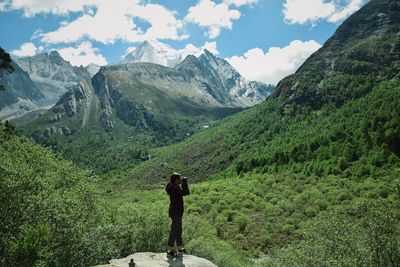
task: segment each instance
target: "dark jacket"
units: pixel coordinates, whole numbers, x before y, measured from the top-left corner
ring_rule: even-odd
[[[188,182],[184,180],[181,186],[177,184],[169,184],[166,189],[166,190],[169,195],[170,199],[169,212],[169,216],[171,217],[182,216],[184,211],[183,198],[183,196],[191,194],[190,193],[189,188],[187,183]]]

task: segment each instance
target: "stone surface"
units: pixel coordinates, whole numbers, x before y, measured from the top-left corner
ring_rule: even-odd
[[[173,259],[168,259],[165,253],[159,253],[144,252],[140,253],[136,253],[128,256],[128,257],[120,259],[115,259],[110,261],[110,264],[104,265],[99,265],[96,267],[129,267],[129,263],[132,258],[135,263],[135,267],[216,267],[218,266],[209,261],[205,259],[191,255],[187,255],[179,256]]]

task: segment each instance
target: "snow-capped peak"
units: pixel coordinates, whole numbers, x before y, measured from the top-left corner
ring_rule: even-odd
[[[160,42],[155,40],[145,41],[138,47],[126,55],[122,62],[123,63],[128,63],[147,62],[154,63],[170,67],[173,67],[182,60],[182,55],[179,51],[174,49],[166,44]]]

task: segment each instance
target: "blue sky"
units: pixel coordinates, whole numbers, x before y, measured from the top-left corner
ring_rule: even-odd
[[[73,1],[57,0],[0,0],[0,24],[4,25],[0,37],[0,45],[14,56],[31,56],[35,54],[52,50],[59,50],[62,56],[75,65],[86,65],[93,62],[101,65],[117,63],[126,52],[147,39],[157,40],[178,51],[201,51],[205,47],[220,57],[225,58],[247,78],[272,83],[276,83],[280,78],[295,71],[302,62],[331,36],[342,21],[361,7],[367,0],[187,0],[183,1],[161,0],[148,1],[138,0],[77,0]]]

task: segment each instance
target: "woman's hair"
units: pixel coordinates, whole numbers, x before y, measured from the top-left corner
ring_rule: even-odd
[[[173,184],[175,184],[175,181],[180,179],[180,174],[175,172],[176,173],[173,173],[170,177],[170,179],[168,183],[166,184],[165,189],[168,194],[170,194],[170,189]]]

